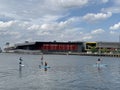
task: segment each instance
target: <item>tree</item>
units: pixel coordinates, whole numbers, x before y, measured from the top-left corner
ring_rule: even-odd
[[[101,52],[104,53],[109,53],[111,51],[109,49],[105,48],[101,49]]]
[[[98,51],[95,47],[91,47],[90,51],[93,53],[97,52]]]

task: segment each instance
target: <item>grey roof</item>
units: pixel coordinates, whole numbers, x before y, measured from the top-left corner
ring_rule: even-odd
[[[97,47],[102,47],[107,48],[105,47],[110,48],[120,48],[120,42],[97,42]]]
[[[28,45],[33,45],[37,42],[24,42],[26,43],[21,43],[15,44],[15,46],[19,46]]]

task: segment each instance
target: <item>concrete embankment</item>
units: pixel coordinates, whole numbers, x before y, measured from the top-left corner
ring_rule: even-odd
[[[8,53],[12,53],[25,54],[34,54],[32,55],[37,54],[39,55],[42,54],[57,55],[74,55],[87,56],[97,56],[110,57],[120,57],[120,54],[100,54],[86,53],[79,53],[73,52],[69,53],[65,52],[47,52],[35,51],[29,52],[31,51],[27,52],[6,52]]]
[[[68,55],[75,55],[88,56],[99,56],[112,57],[120,57],[120,54],[93,54],[81,53],[71,53]]]
[[[48,52],[44,54],[49,54],[62,55],[74,55],[87,56],[97,56],[110,57],[120,57],[120,54],[97,54],[89,53],[91,54],[85,53],[77,53],[73,52],[69,53],[63,52],[50,52],[48,53]]]

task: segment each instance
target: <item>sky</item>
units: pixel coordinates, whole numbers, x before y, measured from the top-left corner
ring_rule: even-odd
[[[111,42],[119,42],[120,28],[120,0],[0,0],[0,46],[4,46],[7,42],[9,42],[11,46],[17,43],[22,43],[26,41],[34,42],[37,41],[58,41],[62,42],[75,41],[94,42],[98,41]]]

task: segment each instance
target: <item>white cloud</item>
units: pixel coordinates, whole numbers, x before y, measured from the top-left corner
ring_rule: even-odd
[[[103,3],[105,3],[109,2],[109,0],[102,0]]]
[[[8,35],[6,36],[11,35],[12,37],[12,35],[16,36],[19,35],[19,32],[12,31],[12,32],[7,31],[5,32],[0,32],[1,35]]]
[[[63,14],[65,11],[70,9],[71,8],[77,7],[81,7],[85,6],[88,2],[88,0],[75,0],[77,1],[71,0],[32,0],[34,1],[26,0],[14,0],[11,2],[8,1],[10,0],[1,0],[0,3],[0,12],[1,10],[2,14],[6,15],[10,15],[13,19],[14,16],[14,19],[23,20],[29,20],[36,19],[36,20],[45,15],[45,16],[50,15],[52,16],[53,15]]]
[[[90,22],[103,20],[108,18],[112,16],[112,13],[110,12],[106,13],[107,14],[103,13],[96,13],[98,14],[89,13],[82,18],[86,21],[89,21]]]
[[[115,35],[116,33],[117,32],[111,31],[110,30],[110,34]]]
[[[38,23],[43,23],[41,24],[46,23],[50,23],[54,22],[63,17],[63,15],[44,15],[41,17],[38,18],[40,19],[36,18],[38,19],[33,19],[33,21],[31,22]]]
[[[112,0],[89,0],[89,5],[98,5],[103,4],[103,5],[108,3]]]
[[[61,2],[62,6],[68,8],[66,7],[70,8],[75,7],[80,7],[86,5],[88,2],[88,0],[61,0]],[[57,0],[55,0],[55,1],[56,1]]]
[[[103,29],[97,29],[95,30],[94,30],[90,33],[93,34],[101,34],[105,32]]]
[[[112,2],[116,5],[120,5],[120,0],[113,0]]]
[[[63,31],[60,31],[62,32],[57,35],[58,36],[60,37],[57,39],[62,40],[69,41],[67,40],[71,41],[73,40],[77,41],[81,41],[82,39],[83,33],[81,28],[72,28],[68,29],[64,29]]]
[[[120,29],[120,22],[116,24],[115,24],[109,28],[112,30],[116,30]]]
[[[101,35],[104,35],[105,33],[103,32],[106,32],[102,29],[98,29],[94,30],[89,33],[88,32],[84,33],[83,33],[81,38],[83,39],[81,40],[88,41],[99,41],[101,39]],[[102,36],[102,37],[103,37],[104,36]]]
[[[116,13],[120,13],[120,0],[110,0],[112,5],[106,8],[102,8],[101,11],[104,12],[109,12]]]
[[[70,28],[72,24],[79,22],[80,18],[76,17],[71,17],[73,18],[70,18],[65,21],[61,21],[59,22],[53,21],[50,23],[51,22],[47,22],[40,24],[34,24],[29,27],[28,26],[28,30],[62,30],[66,28]]]
[[[25,39],[24,37],[26,34],[26,36],[30,33],[26,32],[27,27],[26,29],[27,25],[27,23],[26,22],[16,21],[12,21],[4,22],[0,21],[0,38],[2,43],[7,41],[12,42],[16,42],[20,40],[21,38]]]
[[[83,40],[87,41],[85,40],[89,40],[93,39],[93,36],[92,35],[86,35],[81,39]]]
[[[65,21],[56,22],[39,24],[33,24],[29,22],[15,21],[1,22],[0,32],[0,36],[1,40],[3,37],[5,41],[8,41],[12,43],[15,42],[15,43],[19,41],[21,42],[27,40],[46,40],[46,41],[48,40],[53,41],[54,39],[60,41],[65,40],[63,41],[74,40],[83,40],[80,38],[83,33],[82,30],[82,28],[72,27],[71,25],[78,21],[79,19],[75,17],[71,17],[73,18],[70,18]],[[4,27],[4,31],[3,29]]]
[[[10,17],[9,14],[1,14],[4,12],[1,12],[0,15],[0,21],[2,21],[6,22],[11,20],[15,20],[14,19],[11,15]]]
[[[111,6],[113,7],[106,8],[102,8],[101,11],[104,12],[109,12],[116,13],[120,13],[120,6]]]
[[[40,26],[38,25],[34,25],[36,24],[33,25],[29,27],[28,26],[28,30],[39,30],[40,28]]]
[[[0,29],[12,26],[15,22],[16,24],[16,21],[10,21],[6,22],[0,21]]]

